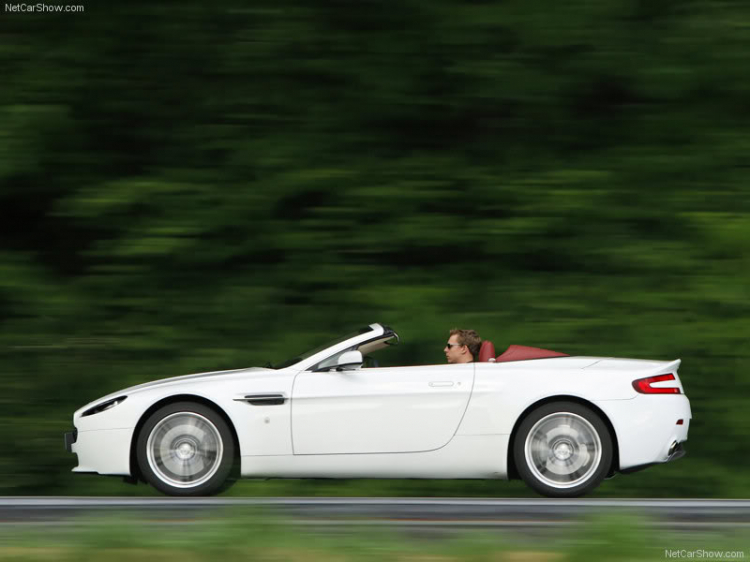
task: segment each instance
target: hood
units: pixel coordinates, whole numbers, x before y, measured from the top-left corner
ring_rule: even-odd
[[[246,374],[256,372],[261,373],[266,373],[274,370],[266,368],[253,367],[249,368],[210,372],[185,375],[162,379],[125,388],[109,394],[94,401],[83,407],[85,408],[118,396],[125,395],[129,395],[141,391],[158,387],[174,385],[187,382],[198,382],[202,380],[214,379],[234,374]]]

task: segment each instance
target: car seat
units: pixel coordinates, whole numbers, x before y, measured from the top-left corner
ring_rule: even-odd
[[[478,358],[478,362],[495,362],[495,350],[492,341],[484,340],[481,345]]]

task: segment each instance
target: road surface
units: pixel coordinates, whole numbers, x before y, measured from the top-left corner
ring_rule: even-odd
[[[0,497],[0,525],[39,524],[76,524],[82,517],[107,513],[128,513],[148,521],[169,523],[197,521],[224,514],[231,509],[252,509],[274,514],[297,524],[319,526],[378,525],[397,527],[442,528],[479,528],[490,527],[523,529],[564,527],[604,513],[645,515],[657,526],[684,530],[703,529],[750,529],[750,500],[642,499],[615,500],[595,499],[556,500],[552,499],[374,498],[243,498],[93,497]]]

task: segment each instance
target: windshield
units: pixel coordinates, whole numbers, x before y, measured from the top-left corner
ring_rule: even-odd
[[[330,341],[299,355],[295,356],[277,364],[273,364],[270,368],[278,370],[291,366],[328,348],[367,332],[372,331],[372,328],[368,326],[356,331]]]

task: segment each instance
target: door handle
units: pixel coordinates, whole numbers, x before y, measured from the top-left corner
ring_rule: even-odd
[[[454,381],[432,381],[428,383],[430,387],[450,387],[454,385]]]

